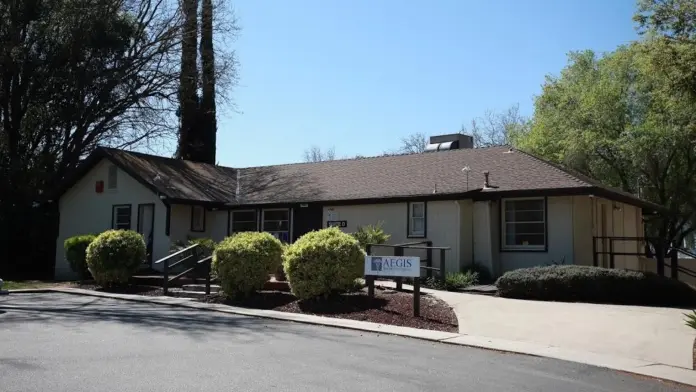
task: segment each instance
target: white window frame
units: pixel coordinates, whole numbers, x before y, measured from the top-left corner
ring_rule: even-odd
[[[132,227],[132,205],[128,204],[123,205],[112,205],[112,229],[117,230],[130,230]],[[128,228],[122,228],[124,227],[119,228],[118,215],[118,209],[127,209],[129,213],[128,214]]]
[[[501,249],[505,251],[546,251],[548,243],[547,201],[545,197],[527,197],[525,198],[516,198],[502,199],[501,203],[502,203],[500,210],[501,234]],[[527,222],[524,223],[543,223],[544,227],[544,245],[506,245],[506,232],[507,226],[506,213],[506,206],[507,202],[524,201],[526,200],[536,200],[542,202],[542,213],[543,221]]]
[[[191,205],[191,214],[190,231],[193,232],[202,233],[206,231],[206,208],[202,206],[198,205]],[[202,222],[195,222],[195,212],[197,208],[202,211],[201,216]],[[195,224],[197,223],[200,225]]]
[[[271,233],[271,234],[278,233],[283,233],[288,232],[288,242],[292,242],[292,209],[288,208],[272,208],[270,209],[263,209],[261,214],[260,227],[261,231]],[[274,211],[287,211],[288,215],[288,230],[286,231],[281,230],[281,231],[276,230],[274,231],[265,230],[265,216],[266,212],[271,212]]]
[[[236,233],[238,233],[234,231],[234,221],[235,223],[234,214],[237,213],[247,213],[252,212],[254,213],[254,217],[255,231],[259,231],[259,225],[258,214],[256,210],[231,210],[230,213],[230,235]],[[242,222],[252,222],[250,221],[239,221]]]
[[[427,216],[427,211],[426,202],[408,202],[408,222],[409,224],[407,233],[409,238],[426,238]],[[413,213],[415,205],[422,205],[423,217],[415,217]],[[415,223],[416,219],[423,219],[422,231],[414,231]]]
[[[108,167],[107,172],[107,189],[110,190],[114,190],[118,189],[118,168],[116,165],[112,164]]]

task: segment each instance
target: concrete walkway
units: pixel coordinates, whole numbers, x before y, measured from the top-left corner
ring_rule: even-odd
[[[457,315],[460,333],[465,335],[503,339],[516,342],[537,344],[598,354],[609,355],[690,369],[692,368],[692,350],[696,331],[685,325],[683,316],[687,310],[668,308],[533,301],[509,299],[489,296],[422,289],[450,304]],[[378,285],[393,287],[395,283],[379,281]],[[404,284],[405,289],[412,288]]]

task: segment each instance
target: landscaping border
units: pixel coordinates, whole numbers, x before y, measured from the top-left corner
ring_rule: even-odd
[[[302,323],[401,336],[430,341],[524,355],[545,357],[574,362],[651,377],[690,386],[696,386],[696,371],[689,369],[640,360],[605,355],[531,343],[446,332],[387,325],[355,320],[332,318],[320,316],[269,310],[243,308],[226,305],[205,303],[174,297],[158,297],[123,294],[106,293],[74,288],[45,288],[43,289],[31,289],[11,290],[9,294],[36,293],[50,293],[50,292],[106,298],[145,303],[149,303],[247,316]]]

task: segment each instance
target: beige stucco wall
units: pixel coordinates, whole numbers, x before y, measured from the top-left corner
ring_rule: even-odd
[[[63,195],[59,201],[60,220],[58,237],[56,243],[56,256],[55,273],[56,279],[68,279],[76,278],[65,259],[63,244],[65,240],[71,236],[90,233],[99,233],[111,228],[112,220],[112,206],[118,204],[131,204],[131,229],[137,230],[138,204],[155,203],[153,250],[153,256],[155,260],[169,253],[169,238],[165,235],[166,213],[165,205],[153,192],[119,169],[117,176],[118,189],[112,190],[106,189],[108,174],[109,161],[103,160],[84,176],[69,190]],[[95,183],[100,180],[104,182],[104,192],[100,194],[95,192]]]
[[[634,237],[644,237],[641,208],[597,197],[591,198],[587,197],[589,206],[583,208],[588,211],[585,215],[592,217],[591,236]],[[614,240],[613,245],[613,251],[628,253],[641,252],[645,249],[640,242],[629,240]],[[639,256],[615,256],[615,268],[640,269]],[[589,261],[582,264],[592,265],[592,242],[588,250],[584,251],[583,259],[589,259]],[[609,255],[603,257],[599,254],[598,259],[599,266],[610,267]],[[602,233],[602,205],[606,212],[606,233]],[[598,250],[602,250],[602,240],[597,239],[596,246]],[[609,251],[609,243],[606,239],[605,249]]]
[[[191,226],[191,210],[192,206],[188,205],[180,205],[176,204],[171,206],[171,219],[170,234],[172,242],[179,241],[186,243],[189,238],[210,238],[216,241],[220,241],[227,235],[227,224],[228,214],[226,210],[205,210],[205,231],[201,232],[195,232],[190,230]]]
[[[501,233],[500,210],[499,202],[489,201],[474,203],[474,260],[492,269],[495,275],[514,269],[562,262],[569,264],[593,265],[592,236],[600,234],[599,224],[601,217],[601,205],[605,205],[607,213],[606,236],[643,237],[641,210],[637,207],[600,198],[585,196],[547,197],[547,211],[548,252],[513,252],[500,250]],[[615,256],[615,268],[638,268],[638,256]],[[640,244],[634,241],[615,241],[615,251],[633,252],[642,250]]]
[[[573,209],[573,198],[569,196],[561,197],[547,197],[547,252],[527,252],[501,251],[500,247],[501,235],[500,229],[501,225],[501,220],[499,202],[491,202],[491,237],[494,272],[498,274],[515,269],[555,263],[573,264],[574,260]]]
[[[473,261],[483,266],[489,270],[492,274],[497,275],[493,252],[493,234],[492,230],[493,222],[492,210],[495,204],[490,201],[478,201],[473,203],[472,207],[473,231],[472,239],[473,241]]]
[[[573,208],[573,238],[574,248],[573,252],[574,256],[573,259],[575,264],[589,266],[593,265],[593,250],[592,246],[593,226],[592,199],[587,196],[572,196]]]
[[[457,201],[428,201],[427,206],[427,236],[423,238],[407,238],[407,203],[393,203],[323,207],[323,225],[329,220],[329,213],[333,211],[335,220],[347,220],[347,227],[341,230],[348,233],[356,231],[358,227],[382,222],[384,230],[392,236],[387,243],[392,244],[429,240],[433,242],[433,246],[448,246],[452,248],[446,252],[446,271],[457,271],[461,270],[460,251],[460,243],[461,235],[460,228],[461,206]],[[393,248],[374,248],[374,254],[393,255]],[[407,250],[405,254],[425,258],[425,252],[421,250]],[[440,265],[439,252],[434,252],[433,258],[435,267]]]

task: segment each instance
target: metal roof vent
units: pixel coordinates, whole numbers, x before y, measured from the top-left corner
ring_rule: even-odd
[[[428,144],[425,149],[424,152],[428,152],[445,151],[455,149],[459,148],[458,147],[458,143],[455,141],[449,141],[451,142],[434,143]]]
[[[431,136],[428,144],[423,152],[447,151],[449,150],[473,148],[473,137],[469,135],[459,134],[450,134],[446,135]]]
[[[424,152],[435,152],[438,150],[439,144],[440,143],[437,143],[433,144],[428,144],[425,149]]]

